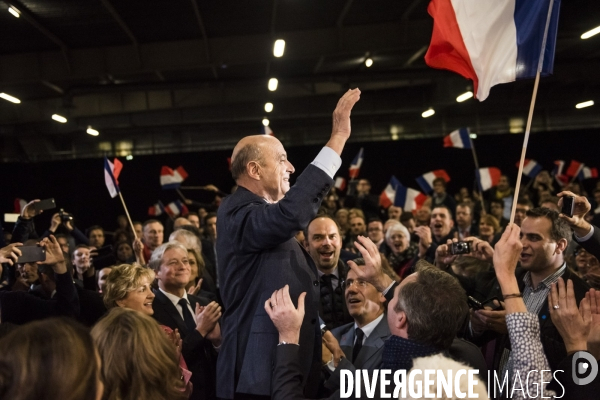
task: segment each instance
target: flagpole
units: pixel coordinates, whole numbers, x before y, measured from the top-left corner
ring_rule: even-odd
[[[184,203],[187,199],[182,193],[178,187],[176,190],[177,192],[184,201]]]
[[[476,170],[479,171],[479,166],[473,141],[470,135],[470,130],[468,130],[469,134],[469,139],[473,156],[475,167],[476,165]],[[479,189],[480,189],[479,195],[482,209],[482,212],[486,212],[483,197],[483,192],[480,187]]]
[[[546,46],[547,38],[553,7],[554,0],[550,0],[546,23],[542,43],[535,80],[531,102],[528,117],[525,134],[519,165],[519,169],[517,179],[511,212],[509,223],[513,224],[515,215],[520,187],[523,168],[530,132],[532,120],[537,94],[541,72],[543,67],[544,55]]]
[[[120,190],[119,191],[118,193],[123,205],[127,217],[135,239],[138,239],[129,213],[127,208]]]

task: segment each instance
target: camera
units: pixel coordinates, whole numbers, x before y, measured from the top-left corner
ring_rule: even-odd
[[[65,223],[73,220],[73,216],[70,214],[65,212],[64,209],[61,208],[58,213],[62,223]]]
[[[450,246],[450,254],[455,255],[467,254],[471,252],[471,241],[467,241],[463,242],[453,242]]]

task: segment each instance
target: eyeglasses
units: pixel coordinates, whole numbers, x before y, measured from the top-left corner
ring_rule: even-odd
[[[363,289],[367,287],[369,283],[366,281],[358,279],[356,280],[352,279],[348,279],[350,280],[347,280],[342,283],[344,290],[348,289],[352,286],[356,284],[356,285],[359,289]]]

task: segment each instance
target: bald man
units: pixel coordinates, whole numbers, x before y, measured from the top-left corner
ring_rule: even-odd
[[[333,178],[341,164],[340,156],[350,133],[350,112],[360,96],[360,91],[354,88],[343,95],[333,113],[333,127],[330,139],[315,159],[298,177],[295,185],[290,189],[289,177],[296,170],[289,160],[281,142],[274,137],[266,135],[244,137],[235,147],[232,156],[231,172],[239,188],[234,194],[224,199],[218,211],[217,224],[217,241],[218,271],[222,298],[225,310],[221,326],[223,340],[217,365],[218,397],[226,399],[270,397],[271,393],[272,356],[278,343],[278,332],[264,309],[266,301],[274,291],[288,284],[292,298],[297,299],[301,292],[306,292],[306,313],[300,335],[300,343],[304,356],[301,364],[308,396],[316,396],[321,358],[321,338],[318,318],[319,296],[319,282],[316,268],[311,258],[294,237],[297,232],[304,229],[317,212],[323,199],[333,185]]]

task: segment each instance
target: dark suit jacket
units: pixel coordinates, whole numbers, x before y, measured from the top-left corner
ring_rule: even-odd
[[[317,212],[322,200],[334,183],[324,171],[310,164],[298,178],[296,183],[281,201],[275,204],[267,204],[264,199],[241,187],[232,195],[224,199],[218,211],[217,226],[218,235],[217,246],[218,268],[222,298],[225,308],[222,326],[223,342],[217,367],[219,397],[228,399],[233,398],[235,392],[270,396],[272,356],[278,341],[278,332],[264,309],[265,301],[277,290],[289,284],[291,297],[295,303],[301,293],[306,291],[305,308],[306,312],[300,332],[301,370],[305,379],[320,371],[321,341],[318,319],[319,299],[319,282],[316,268],[310,256],[294,237],[298,231],[304,229]],[[306,386],[316,392],[319,383]]]
[[[182,354],[187,365],[192,374],[191,381],[193,385],[193,392],[189,399],[216,399],[215,389],[216,381],[215,371],[216,365],[216,353],[210,341],[205,339],[196,329],[189,333],[187,328],[177,309],[169,299],[159,290],[154,290],[155,298],[152,305],[154,312],[153,316],[159,324],[167,326],[172,329],[178,329],[183,341],[182,350]],[[207,305],[210,301],[205,298],[187,295],[193,310],[198,302],[201,305]]]
[[[591,238],[585,241],[581,242],[575,239],[575,241],[581,245],[584,249],[593,255],[600,260],[600,228],[594,225],[594,232]]]

